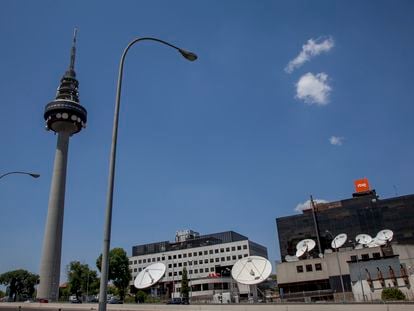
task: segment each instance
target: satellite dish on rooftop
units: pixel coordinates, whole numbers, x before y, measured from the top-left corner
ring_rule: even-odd
[[[373,240],[371,236],[367,234],[360,234],[355,237],[356,242],[360,243],[358,244],[366,245],[368,244]]]
[[[156,284],[163,276],[166,270],[166,268],[165,264],[161,263],[155,263],[151,265],[142,270],[136,277],[134,281],[134,286],[138,289],[142,289],[150,287]]]
[[[249,256],[241,259],[236,262],[233,266],[231,272],[232,277],[239,283],[243,284],[250,285],[258,284],[264,281],[270,276],[272,268],[270,262],[266,258],[258,256]]]
[[[285,257],[285,261],[288,262],[292,262],[297,261],[299,260],[297,256],[293,256],[287,255]]]
[[[304,255],[307,251],[307,247],[306,245],[304,246],[296,251],[295,257],[296,256],[298,258],[299,258]]]
[[[297,250],[302,249],[306,246],[308,252],[315,248],[316,244],[314,240],[310,239],[306,239],[299,241],[296,246],[296,248]]]
[[[344,245],[347,240],[347,235],[346,233],[343,233],[339,234],[332,240],[331,245],[332,248],[336,249]]]
[[[378,240],[387,241],[385,242],[390,242],[393,238],[393,231],[388,229],[385,229],[378,232],[376,238]]]

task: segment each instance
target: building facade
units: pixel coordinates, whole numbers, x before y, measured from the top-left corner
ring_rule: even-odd
[[[218,294],[222,297],[230,297],[230,299],[248,294],[249,288],[236,283],[231,276],[231,268],[238,260],[248,256],[255,255],[267,258],[267,249],[263,246],[251,241],[247,237],[233,231],[202,235],[191,230],[177,231],[175,242],[163,241],[161,242],[132,246],[132,255],[129,259],[129,265],[133,280],[143,269],[153,263],[160,262],[166,264],[166,273],[157,285],[152,289],[154,293],[162,298],[180,297],[180,291],[183,269],[187,269],[190,291],[190,300],[214,301],[214,297]]]
[[[414,195],[410,195],[383,199],[379,199],[374,190],[369,190],[362,193],[354,193],[353,198],[334,202],[319,204],[314,204],[313,209],[303,210],[303,214],[276,218],[282,261],[276,268],[281,298],[287,301],[343,300],[368,301],[380,299],[382,290],[386,287],[396,287],[402,290],[408,299],[414,299],[414,293],[412,289],[414,282],[414,208]],[[356,248],[355,237],[359,234],[364,233],[374,237],[383,229],[390,229],[394,233],[392,241],[382,246],[364,247],[360,245]],[[297,243],[304,239],[314,239],[316,247],[299,258],[295,256]],[[332,237],[345,232],[348,238],[344,244],[336,251],[331,249]]]

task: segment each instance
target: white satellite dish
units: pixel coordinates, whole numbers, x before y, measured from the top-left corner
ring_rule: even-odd
[[[299,241],[296,246],[296,248],[297,250],[302,249],[306,246],[308,252],[315,248],[316,244],[314,240],[310,239],[306,239]]]
[[[331,247],[336,249],[342,246],[347,240],[347,235],[346,233],[343,233],[339,234],[333,239],[331,243]]]
[[[384,229],[384,230],[379,231],[376,237],[377,240],[381,240],[383,241],[390,242],[393,238],[393,231],[388,229]]]
[[[287,255],[285,257],[285,261],[288,262],[292,262],[297,261],[299,260],[297,256],[293,256]]]
[[[247,285],[251,285],[258,284],[266,280],[270,276],[272,268],[270,262],[266,258],[258,256],[249,256],[241,259],[236,262],[233,266],[231,273],[233,278],[239,283]]]
[[[151,265],[142,270],[136,277],[134,281],[134,286],[138,289],[142,289],[150,287],[154,285],[164,276],[166,269],[166,268],[165,264],[161,263],[155,263]]]
[[[378,242],[376,241],[378,240],[374,239],[369,243],[367,245],[368,248],[378,247],[380,245],[376,243]]]
[[[308,249],[306,245],[303,246],[303,247],[297,250],[295,255],[298,259],[299,258],[304,255],[307,252],[307,248]]]
[[[358,244],[366,245],[368,244],[373,240],[371,236],[367,234],[360,234],[355,237],[356,242],[360,243]]]

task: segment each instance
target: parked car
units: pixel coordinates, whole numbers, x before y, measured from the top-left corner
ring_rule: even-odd
[[[188,298],[173,298],[168,301],[167,300],[167,304],[189,304],[189,302]]]
[[[123,304],[123,301],[120,299],[116,297],[112,297],[106,302],[109,304]]]
[[[69,297],[69,301],[72,303],[82,303],[82,302],[79,298],[74,295],[73,295]]]

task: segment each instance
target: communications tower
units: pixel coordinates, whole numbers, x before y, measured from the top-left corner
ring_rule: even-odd
[[[61,79],[57,92],[55,100],[46,105],[44,115],[47,130],[51,130],[57,134],[57,144],[49,200],[48,211],[43,244],[42,256],[40,268],[40,281],[37,292],[37,298],[52,301],[58,301],[61,258],[62,238],[64,211],[65,191],[68,149],[70,136],[79,132],[86,126],[87,118],[87,110],[79,104],[78,82],[75,71],[76,41],[76,34],[77,30],[75,29],[74,34],[69,67]]]

